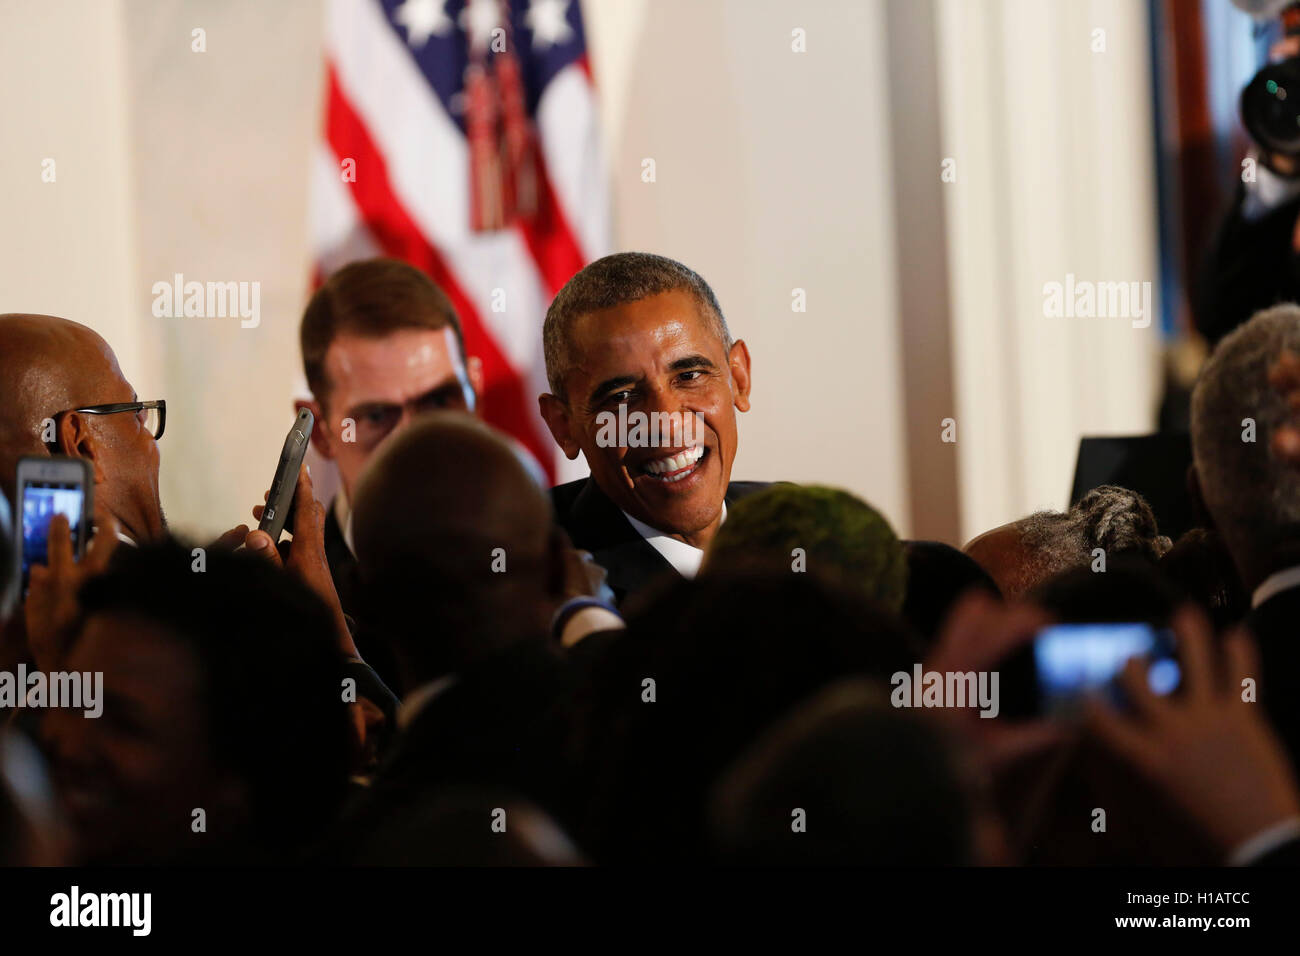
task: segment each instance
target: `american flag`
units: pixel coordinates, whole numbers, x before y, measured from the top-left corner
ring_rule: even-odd
[[[578,0],[328,0],[326,13],[327,97],[324,133],[315,158],[312,189],[313,241],[321,277],[355,259],[383,255],[404,259],[426,271],[451,299],[463,324],[468,353],[481,357],[486,383],[480,406],[485,419],[522,441],[554,479],[556,450],[536,410],[536,396],[546,388],[539,330],[548,303],[573,273],[610,249],[608,195],[598,135],[595,99]]]

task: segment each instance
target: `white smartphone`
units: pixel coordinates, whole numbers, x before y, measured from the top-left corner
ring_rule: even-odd
[[[75,557],[79,560],[83,555],[91,533],[93,505],[93,475],[89,463],[83,459],[63,456],[26,456],[19,460],[17,471],[17,518],[15,522],[15,546],[21,571],[22,594],[26,595],[31,565],[48,563],[48,543],[50,522],[57,513],[68,518]]]

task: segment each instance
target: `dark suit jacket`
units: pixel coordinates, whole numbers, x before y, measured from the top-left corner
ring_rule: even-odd
[[[590,477],[555,487],[550,491],[558,523],[565,529],[576,548],[591,552],[596,562],[607,570],[607,582],[620,606],[628,595],[641,590],[660,575],[674,572],[668,561],[633,528],[619,508],[600,490]],[[733,482],[729,484],[725,499],[728,505],[767,486],[764,482]]]
[[[375,632],[366,628],[361,606],[361,589],[358,562],[347,544],[337,520],[333,500],[328,507],[324,531],[324,546],[330,572],[344,613],[352,619],[353,638],[359,652],[363,658],[389,688],[400,690],[396,659],[388,642]]]
[[[1258,679],[1258,699],[1282,738],[1294,762],[1300,766],[1300,587],[1276,593],[1248,615],[1246,622],[1258,639],[1261,673]]]

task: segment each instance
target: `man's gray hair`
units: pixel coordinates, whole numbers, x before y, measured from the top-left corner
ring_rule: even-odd
[[[1115,485],[1102,485],[1088,492],[1066,512],[1037,512],[1017,522],[1016,526],[1032,567],[1032,579],[1040,582],[1058,573],[1089,564],[1096,549],[1101,548],[1108,558],[1122,554],[1140,556],[1152,562],[1159,560],[1173,545],[1169,538],[1159,534],[1154,513],[1144,498],[1136,492]]]
[[[1269,384],[1269,368],[1288,350],[1300,355],[1300,306],[1288,303],[1263,310],[1220,342],[1203,369],[1192,393],[1191,428],[1194,460],[1204,502],[1224,538],[1240,563],[1240,554],[1263,556],[1279,543],[1300,533],[1300,471],[1274,457],[1270,444],[1277,428],[1293,418],[1286,395]],[[1249,428],[1255,441],[1246,441]]]
[[[569,337],[573,323],[581,316],[671,291],[682,290],[689,292],[698,303],[701,313],[728,351],[733,343],[723,314],[714,292],[701,276],[683,264],[667,257],[641,252],[624,252],[605,256],[591,263],[570,278],[549,306],[543,328],[544,357],[550,391],[561,400],[566,400],[565,383],[572,361]]]

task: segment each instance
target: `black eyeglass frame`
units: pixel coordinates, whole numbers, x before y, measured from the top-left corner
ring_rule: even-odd
[[[154,400],[119,403],[113,403],[80,407],[59,412],[54,416],[56,420],[60,416],[74,411],[81,414],[108,415],[126,412],[137,412],[157,408],[159,417],[159,421],[157,429],[153,436],[155,441],[159,440],[165,431],[166,415],[166,400]]]

